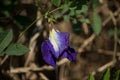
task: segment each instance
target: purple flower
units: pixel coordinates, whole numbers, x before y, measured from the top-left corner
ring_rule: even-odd
[[[49,38],[48,37],[47,41],[43,42],[41,48],[42,53],[44,61],[48,64],[53,66],[54,68],[56,65],[56,60],[59,58],[67,58],[71,61],[75,61],[76,57],[76,54],[74,49],[72,48],[70,48],[69,43],[69,34],[65,32],[60,32],[57,30],[53,29],[50,31]]]

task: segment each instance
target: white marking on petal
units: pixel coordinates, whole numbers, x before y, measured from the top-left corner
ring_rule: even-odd
[[[56,39],[59,38],[59,35],[58,35],[56,30],[54,29],[53,28],[51,32],[50,30],[49,40],[50,39],[51,44],[52,44],[55,51],[55,52],[59,52],[59,45]]]

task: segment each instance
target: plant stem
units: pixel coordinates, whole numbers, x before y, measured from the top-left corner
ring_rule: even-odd
[[[49,14],[54,12],[60,9],[60,7],[57,8],[49,12]]]
[[[32,27],[33,24],[38,20],[40,19],[37,19],[33,21],[23,32],[21,32],[18,38],[17,42],[18,44],[20,40],[24,33],[31,27]]]
[[[55,70],[56,76],[56,80],[59,80],[59,76],[58,78],[59,74],[58,66],[56,66]]]
[[[114,66],[117,60],[117,40],[118,40],[117,36],[118,30],[117,31],[117,26],[115,24],[114,31],[115,31],[114,34],[114,47],[113,60],[114,64],[112,65]]]

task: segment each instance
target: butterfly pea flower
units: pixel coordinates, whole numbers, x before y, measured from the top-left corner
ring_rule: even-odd
[[[66,32],[61,32],[53,28],[53,29],[50,30],[49,37],[45,42],[42,42],[41,49],[43,58],[46,63],[54,67],[56,66],[56,60],[60,58],[66,58],[71,61],[75,61],[76,57],[76,54],[74,49],[72,48],[70,48],[69,43],[69,34]]]

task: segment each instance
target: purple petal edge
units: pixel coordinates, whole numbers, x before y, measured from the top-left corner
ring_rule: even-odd
[[[52,54],[51,48],[50,47],[48,43],[49,42],[43,42],[41,46],[42,55],[45,62],[50,65],[54,67],[56,66],[56,60],[54,56]]]
[[[77,57],[75,50],[72,48],[68,48],[68,52],[67,50],[68,54],[67,58],[71,61],[75,61],[76,59],[76,55]]]

